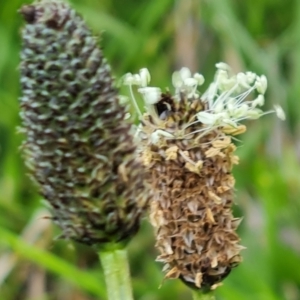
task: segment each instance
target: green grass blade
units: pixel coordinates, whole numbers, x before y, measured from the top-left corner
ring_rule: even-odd
[[[99,282],[98,278],[96,278],[85,271],[79,271],[76,267],[69,264],[65,261],[45,251],[34,246],[32,246],[21,240],[18,236],[11,232],[6,229],[0,227],[0,237],[1,235],[0,243],[8,245],[15,252],[22,257],[31,261],[60,276],[71,283],[84,290],[100,297],[105,298],[106,293],[102,282]]]

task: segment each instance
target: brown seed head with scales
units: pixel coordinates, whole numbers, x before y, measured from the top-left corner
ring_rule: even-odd
[[[219,63],[215,80],[202,96],[197,91],[197,86],[202,84],[204,80],[203,76],[197,73],[193,75],[185,68],[173,74],[173,83],[176,89],[175,94],[161,92],[159,88],[146,86],[151,77],[146,69],[142,69],[138,75],[127,74],[124,80],[131,90],[134,84],[140,86],[138,91],[143,95],[148,111],[140,116],[141,122],[137,133],[141,143],[140,153],[148,173],[148,180],[152,187],[153,196],[150,207],[150,220],[156,231],[156,246],[160,254],[156,260],[164,263],[165,278],[179,278],[189,286],[199,289],[208,290],[216,288],[220,283],[242,260],[240,252],[244,247],[240,245],[240,239],[236,232],[241,219],[234,217],[232,213],[235,180],[232,174],[232,168],[239,161],[235,153],[236,147],[232,142],[232,136],[243,133],[247,128],[239,123],[244,118],[256,118],[264,114],[257,106],[261,106],[264,100],[263,96],[267,83],[265,77],[249,73],[231,76],[227,65]],[[248,101],[248,94],[256,91],[259,95],[252,101]]]
[[[126,109],[121,103],[111,75],[110,68],[97,44],[97,40],[92,34],[82,18],[65,2],[57,0],[41,0],[29,5],[23,6],[20,11],[27,23],[22,32],[22,47],[20,68],[22,95],[20,100],[23,128],[26,138],[22,147],[26,162],[30,169],[32,178],[37,182],[43,197],[49,202],[53,215],[53,220],[63,229],[63,237],[90,245],[102,246],[108,243],[116,243],[126,241],[135,234],[138,229],[141,216],[147,204],[147,196],[141,164],[136,158],[136,147],[131,134],[131,126],[126,120]]]
[[[142,154],[145,165],[149,169],[150,181],[155,192],[151,205],[150,220],[152,224],[156,229],[156,246],[161,253],[157,259],[165,264],[166,278],[179,278],[200,288],[212,287],[226,277],[234,266],[238,265],[241,261],[239,239],[236,229],[241,219],[234,218],[232,214],[234,179],[231,173],[232,166],[238,163],[238,157],[234,155],[235,146],[231,143],[231,138],[220,129],[216,129],[199,138],[196,131],[204,127],[200,122],[188,127],[184,132],[187,138],[179,139],[161,139],[154,145],[148,143],[146,137]],[[144,133],[152,135],[156,127],[168,132],[179,132],[185,124],[192,123],[195,115],[205,108],[201,98],[188,99],[186,94],[182,93],[179,101],[175,101],[170,95],[163,95],[156,106],[159,115],[166,115],[163,121],[157,122],[149,116],[144,117],[141,137]]]

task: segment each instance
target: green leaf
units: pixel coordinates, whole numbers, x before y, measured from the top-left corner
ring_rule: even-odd
[[[11,248],[12,250],[25,259],[27,259],[36,264],[43,267],[49,271],[54,273],[60,276],[66,280],[80,288],[97,296],[105,298],[106,293],[105,291],[104,284],[96,278],[85,271],[79,271],[76,267],[69,264],[64,260],[57,257],[52,254],[45,251],[34,246],[30,245],[23,241],[15,234],[0,226],[0,237],[1,235],[0,243],[5,244]]]

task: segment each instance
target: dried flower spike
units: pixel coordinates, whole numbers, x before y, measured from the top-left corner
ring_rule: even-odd
[[[126,110],[120,103],[110,72],[110,68],[97,45],[97,41],[79,15],[64,2],[57,0],[42,0],[21,8],[20,12],[27,23],[22,32],[23,47],[20,66],[22,91],[21,104],[21,115],[24,131],[27,137],[22,147],[33,178],[39,185],[41,193],[50,204],[54,221],[63,229],[63,237],[90,245],[100,245],[104,243],[125,241],[133,235],[138,229],[141,215],[145,209],[147,202],[141,170],[141,163],[136,160],[136,147],[130,132],[131,126],[125,122]]]
[[[137,75],[126,74],[123,82],[131,88],[132,100],[137,103],[131,86],[136,85],[140,86],[138,90],[142,95],[148,111],[141,116],[141,122],[137,134],[141,141],[141,154],[152,186],[153,198],[151,204],[150,221],[156,229],[156,246],[160,253],[157,260],[163,262],[167,278],[179,278],[190,286],[204,290],[216,288],[220,283],[241,260],[240,252],[244,247],[240,245],[236,230],[241,220],[232,216],[233,197],[235,180],[231,173],[233,165],[238,163],[238,158],[234,153],[236,148],[232,141],[232,136],[243,133],[247,128],[239,122],[245,119],[255,119],[269,112],[264,112],[259,109],[264,103],[264,94],[267,87],[266,77],[249,72],[230,76],[230,67],[223,63],[219,63],[214,81],[203,95],[198,94],[197,88],[204,83],[204,77],[197,73],[193,75],[187,67],[173,74],[172,80],[175,87],[175,94],[161,93],[160,88],[146,87],[145,82],[149,83],[150,77],[144,68]],[[274,111],[283,119],[285,114],[277,105]],[[249,100],[249,95],[257,92],[257,97],[253,100]]]

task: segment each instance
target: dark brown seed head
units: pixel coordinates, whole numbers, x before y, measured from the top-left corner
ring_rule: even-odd
[[[20,100],[22,122],[27,138],[23,145],[23,150],[33,178],[39,185],[41,193],[50,204],[55,222],[62,228],[64,237],[90,245],[102,245],[106,243],[126,241],[138,231],[141,216],[147,203],[143,174],[140,163],[136,158],[136,146],[130,133],[131,127],[125,120],[126,109],[120,104],[117,91],[114,86],[110,68],[97,45],[97,41],[79,15],[64,2],[57,0],[41,0],[29,6],[24,6],[21,11],[27,23],[22,33],[22,47],[20,68],[21,78],[22,96]]]

